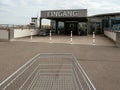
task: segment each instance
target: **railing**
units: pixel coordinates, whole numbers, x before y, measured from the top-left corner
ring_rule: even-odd
[[[0,24],[0,30],[8,30],[15,27],[14,26],[13,24],[12,24]]]
[[[38,29],[38,27],[33,27],[29,25],[20,25],[8,24],[0,24],[0,30],[7,30],[12,28],[13,29],[18,29],[22,30],[27,29]]]

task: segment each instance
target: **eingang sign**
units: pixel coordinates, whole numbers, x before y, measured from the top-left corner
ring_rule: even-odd
[[[67,17],[72,16],[70,17],[74,16],[78,16],[78,13],[80,12],[76,11],[48,11],[47,14],[48,17]]]
[[[87,9],[81,9],[79,10],[53,10],[45,11],[41,11],[41,18],[58,18],[56,17],[62,18],[67,17],[65,18],[70,17],[87,17]]]

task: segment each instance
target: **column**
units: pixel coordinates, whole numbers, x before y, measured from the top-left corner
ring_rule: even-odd
[[[97,27],[97,23],[95,21],[95,31],[94,31],[96,34]]]
[[[90,22],[88,20],[87,25],[87,35],[89,35],[90,29]]]
[[[58,32],[58,21],[55,21],[55,28],[57,34]]]
[[[40,22],[39,25],[40,23],[39,28],[40,30],[42,26],[42,18],[40,18]]]
[[[111,30],[111,19],[109,15],[109,30]]]

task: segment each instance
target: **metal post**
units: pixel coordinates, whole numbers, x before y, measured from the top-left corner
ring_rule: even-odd
[[[33,36],[33,32],[31,30],[31,37],[30,37],[32,41],[33,37],[32,34]]]
[[[93,45],[95,45],[95,32],[93,32]]]
[[[71,32],[71,38],[70,41],[72,45],[72,30]]]

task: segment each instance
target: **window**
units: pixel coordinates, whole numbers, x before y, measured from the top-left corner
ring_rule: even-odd
[[[114,18],[116,19],[111,19],[111,24],[112,30],[118,31],[119,29],[120,31],[120,18]]]
[[[105,19],[102,21],[103,26],[102,24],[103,28],[109,28],[109,20]]]

